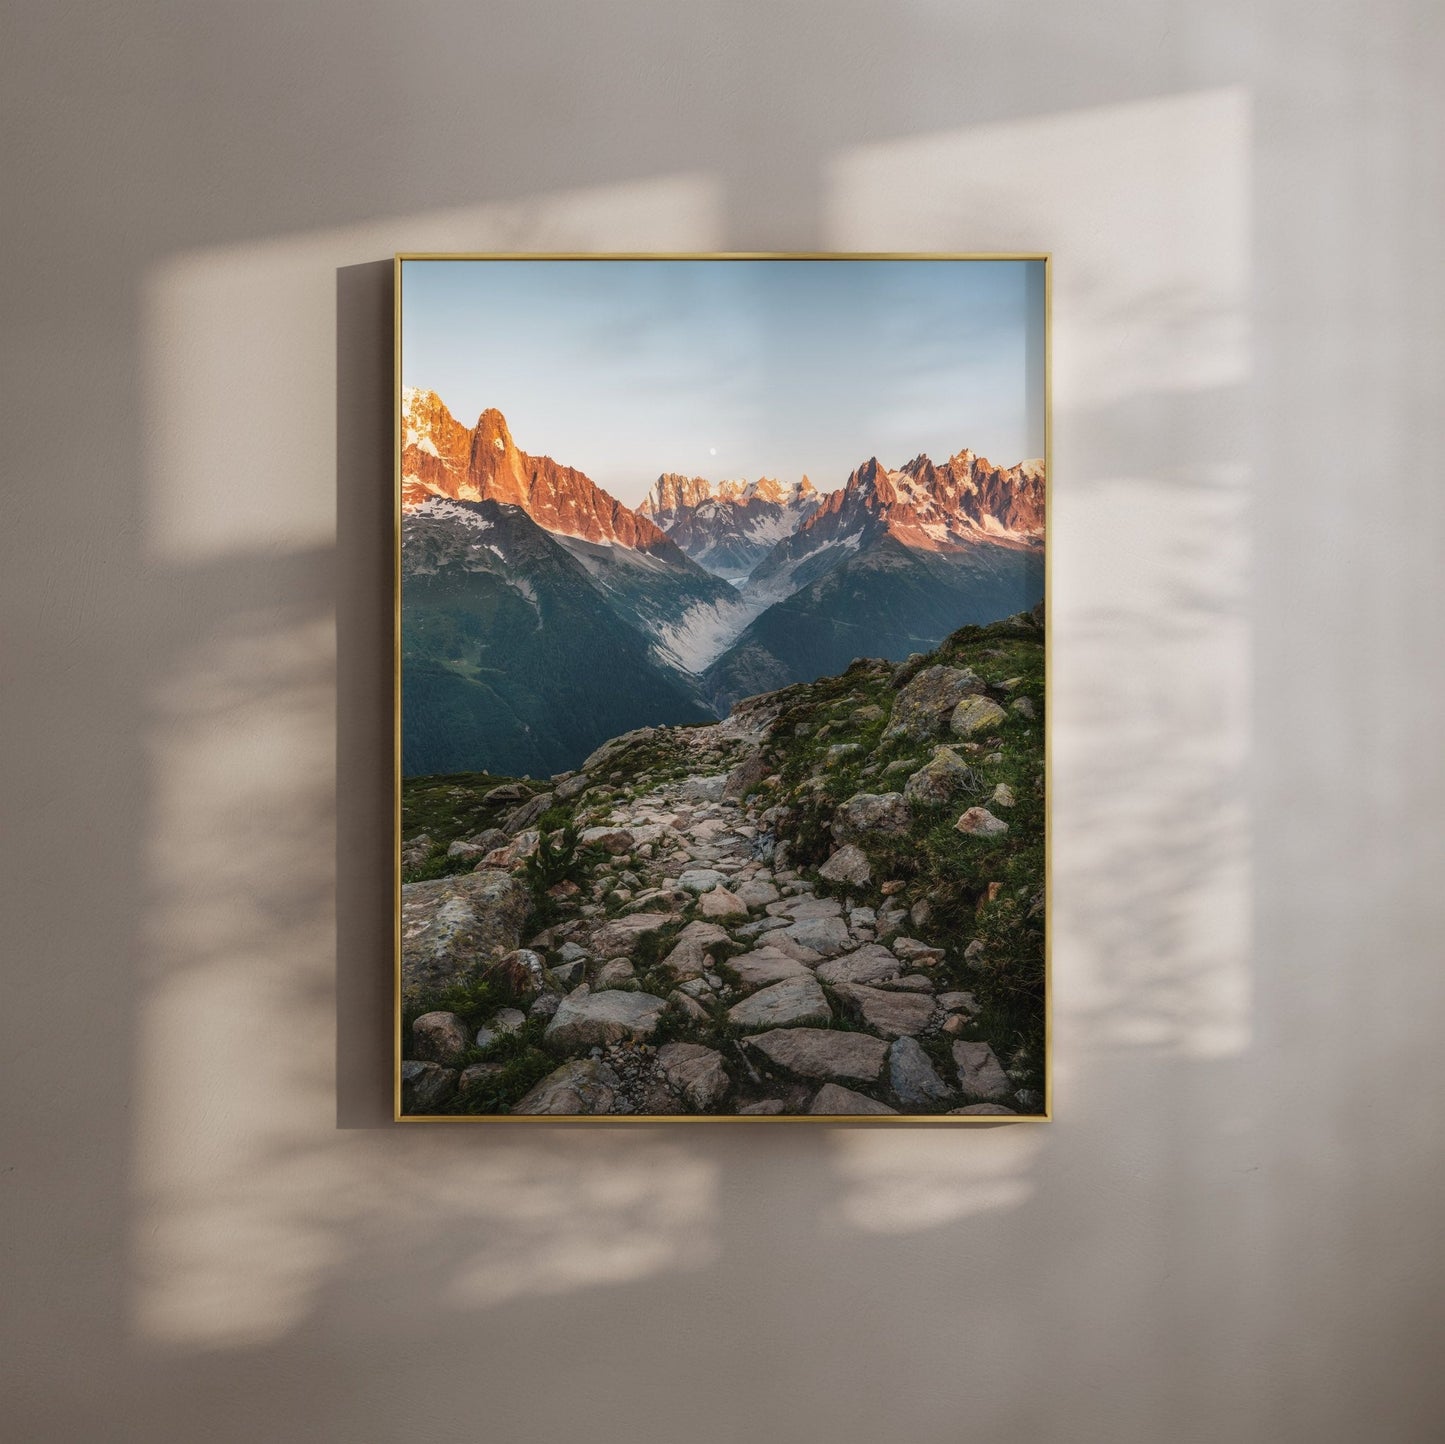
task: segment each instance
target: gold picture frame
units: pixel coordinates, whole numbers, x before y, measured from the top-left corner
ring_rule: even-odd
[[[404,1123],[578,1124],[680,1126],[723,1123],[989,1126],[1053,1121],[1053,1053],[1053,728],[1050,705],[1045,706],[1042,743],[1043,795],[1043,1035],[1042,1104],[1033,1112],[1016,1112],[1009,1116],[895,1112],[886,1114],[586,1113],[544,1114],[482,1113],[408,1113],[403,1110],[403,927],[402,922],[403,774],[402,770],[403,532],[403,270],[408,262],[718,262],[722,263],[773,262],[1041,262],[1043,277],[1043,458],[1044,462],[1043,589],[1043,683],[1045,696],[1052,702],[1053,585],[1052,255],[1048,252],[623,252],[398,252],[394,257],[393,493],[394,509],[393,554],[393,1091],[394,1121]]]

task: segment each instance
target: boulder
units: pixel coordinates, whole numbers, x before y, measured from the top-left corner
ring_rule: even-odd
[[[876,982],[875,986],[901,991],[927,993],[933,993],[935,983],[925,975],[916,973],[894,978],[885,978]]]
[[[482,795],[482,801],[484,805],[493,807],[505,805],[513,805],[528,800],[531,795],[531,789],[521,781],[497,785]]]
[[[625,1040],[644,1041],[655,1033],[668,1004],[664,999],[642,992],[615,990],[590,992],[585,985],[563,999],[544,1033],[544,1042],[555,1050],[564,1051],[595,1046],[604,1046]]]
[[[995,787],[989,800],[992,805],[1004,808],[1012,808],[1015,804],[1015,796],[1010,786],[1006,783],[1000,782]]]
[[[852,952],[819,965],[816,975],[821,981],[830,985],[862,983],[866,984],[897,976],[902,970],[902,964],[887,948],[875,943],[862,945]]]
[[[955,825],[956,830],[967,835],[976,836],[997,836],[1007,833],[1009,829],[1008,823],[998,818],[986,808],[979,806],[967,809],[960,817]]]
[[[827,748],[824,759],[825,766],[832,767],[853,756],[862,752],[861,744],[851,742],[831,745]]]
[[[905,1036],[897,1039],[891,1046],[889,1052],[889,1084],[895,1095],[906,1104],[921,1106],[943,1101],[952,1096],[955,1090],[940,1077],[924,1050],[914,1038]]]
[[[897,836],[907,833],[912,820],[911,811],[901,793],[892,792],[881,794],[858,793],[840,805],[833,818],[832,830],[839,842],[849,842],[874,834]]]
[[[871,868],[868,858],[856,845],[847,844],[835,851],[819,869],[819,876],[830,882],[853,887],[864,887],[871,881]]]
[[[598,927],[591,940],[593,953],[600,957],[631,956],[641,938],[674,922],[671,913],[639,912],[612,919]]]
[[[406,1115],[431,1114],[451,1099],[457,1091],[458,1075],[455,1069],[445,1068],[434,1062],[408,1059],[401,1066],[401,1112]]]
[[[502,823],[502,830],[509,835],[515,835],[534,826],[555,800],[555,795],[551,791],[539,794],[518,806],[506,816]]]
[[[657,735],[657,727],[642,727],[613,738],[602,744],[583,761],[581,771],[595,774],[605,766],[619,759],[624,752],[634,744],[651,740]]]
[[[764,878],[751,878],[734,887],[731,891],[750,909],[760,909],[778,900],[779,894],[775,885]]]
[[[517,947],[521,930],[531,906],[528,891],[506,872],[488,870],[409,884],[402,887],[402,990],[404,1002],[430,990],[449,987],[476,968]]]
[[[983,1103],[970,1105],[947,1111],[949,1116],[1017,1116],[1016,1110],[995,1103]]]
[[[882,1040],[866,1034],[811,1028],[792,1028],[769,1031],[746,1039],[744,1045],[760,1054],[771,1063],[799,1076],[826,1080],[847,1079],[871,1083],[879,1079],[889,1046]]]
[[[528,829],[520,833],[507,844],[499,847],[486,854],[477,867],[478,871],[485,869],[511,869],[519,862],[533,855],[538,848],[540,835],[536,829]]]
[[[1032,720],[1036,718],[1036,711],[1033,701],[1025,696],[1015,699],[1010,706],[1010,710],[1027,719]]]
[[[958,1068],[960,1087],[964,1093],[976,1098],[992,1100],[1007,1096],[1013,1091],[1013,1086],[992,1049],[986,1042],[957,1041],[952,1045],[953,1056]]]
[[[675,990],[668,994],[668,1003],[677,1013],[692,1022],[705,1024],[710,1021],[710,1016],[706,1008],[697,1000],[679,990]]]
[[[569,991],[585,980],[585,963],[580,960],[564,962],[548,970],[551,979],[561,991]]]
[[[971,775],[969,767],[951,747],[939,747],[930,761],[911,775],[904,785],[903,796],[910,804],[922,806],[940,806],[947,803],[968,785]]]
[[[585,771],[564,776],[555,786],[555,796],[558,801],[566,801],[578,796],[587,789],[591,780]]]
[[[818,1091],[808,1109],[809,1114],[815,1116],[855,1116],[896,1115],[897,1110],[855,1091],[834,1083],[826,1083]]]
[[[522,948],[506,954],[486,968],[485,977],[524,1002],[543,994],[560,994],[563,985],[552,974],[541,955],[530,949]]]
[[[894,703],[888,736],[926,740],[938,734],[963,699],[982,690],[984,684],[971,670],[936,665],[922,669],[899,690]]]
[[[403,843],[401,853],[401,864],[404,870],[410,871],[421,867],[429,858],[434,844],[430,834],[422,833]]]
[[[615,857],[631,851],[635,841],[634,834],[628,829],[615,826],[594,826],[583,830],[578,836],[578,845],[587,847],[598,846]]]
[[[602,1062],[590,1058],[569,1060],[542,1080],[510,1110],[515,1115],[593,1115],[606,1114],[612,1111],[620,1085],[617,1075]]]
[[[949,1012],[965,1011],[976,1014],[979,1006],[974,994],[968,991],[954,990],[940,994],[937,1000],[940,1006]]]
[[[944,959],[944,950],[910,937],[898,937],[893,940],[890,945],[892,951],[900,960],[913,966],[924,967],[935,966]]]
[[[835,992],[844,1005],[874,1031],[889,1039],[923,1032],[933,1020],[936,1006],[931,995],[877,989],[858,984],[840,983],[835,986]]]
[[[419,1060],[448,1065],[455,1064],[470,1046],[470,1035],[462,1020],[453,1012],[435,1011],[418,1016],[411,1025],[411,1052]]]
[[[632,963],[627,958],[617,958],[605,963],[597,972],[593,986],[600,992],[635,985],[635,971]]]
[[[498,1011],[491,1020],[478,1031],[475,1038],[475,1044],[478,1048],[485,1049],[490,1047],[502,1038],[518,1032],[525,1024],[527,1020],[526,1014],[515,1008],[505,1008]]]
[[[971,696],[959,703],[952,713],[949,723],[950,731],[956,736],[967,738],[995,727],[1007,720],[1007,714],[997,703],[984,696]]]
[[[777,1116],[783,1114],[786,1110],[786,1106],[781,1099],[769,1098],[739,1107],[736,1112],[736,1116]]]
[[[767,986],[728,1009],[728,1017],[732,1025],[743,1028],[775,1028],[812,1023],[826,1024],[832,1021],[832,1011],[815,977],[805,973]]]
[[[760,750],[753,752],[727,774],[721,793],[721,798],[741,800],[757,788],[767,774],[767,768]]]
[[[673,1041],[659,1048],[656,1057],[657,1078],[696,1112],[706,1112],[721,1102],[731,1087],[731,1079],[726,1070],[722,1055],[715,1050],[701,1045]]]
[[[720,919],[745,920],[748,915],[747,905],[734,893],[719,885],[699,897],[699,911],[703,918]]]
[[[681,930],[673,947],[660,965],[676,980],[701,977],[709,948],[730,942],[728,932],[716,923],[703,920],[695,920]]]
[[[479,860],[491,849],[485,849],[468,841],[458,840],[451,843],[448,847],[446,853],[447,858],[474,862]]]
[[[729,880],[727,875],[714,869],[706,868],[692,868],[684,871],[677,880],[678,886],[694,894],[701,894],[723,885]]]

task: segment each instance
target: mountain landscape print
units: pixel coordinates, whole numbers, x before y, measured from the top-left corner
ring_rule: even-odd
[[[1045,654],[1047,259],[401,258],[397,387],[400,801],[396,1107],[398,1118],[1046,1118]]]

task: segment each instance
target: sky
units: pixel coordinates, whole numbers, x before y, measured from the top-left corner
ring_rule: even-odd
[[[822,490],[834,489],[872,455],[894,469],[922,452],[939,461],[967,447],[1001,466],[1044,455],[1042,261],[551,261],[403,261],[402,384],[434,391],[467,427],[489,406],[502,411],[518,448],[577,468],[628,505],[636,505],[662,471],[720,479],[808,476]]]

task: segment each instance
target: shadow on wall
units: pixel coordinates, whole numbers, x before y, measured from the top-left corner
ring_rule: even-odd
[[[398,248],[718,248],[734,240],[720,183],[697,174],[184,256],[157,268],[148,292],[150,542],[192,606],[185,643],[159,655],[149,703],[150,850],[137,1042],[128,1321],[136,1356],[155,1376],[154,1430],[176,1429],[248,1377],[267,1381],[216,1437],[391,1437],[444,1424],[514,1438],[666,1436],[698,1443],[795,1429],[801,1386],[820,1439],[953,1438],[960,1407],[979,1437],[1045,1437],[1043,1406],[1021,1381],[1049,1377],[1048,1418],[1086,1409],[1098,1438],[1223,1438],[1230,1380],[1248,1367],[1248,1331],[1198,1356],[1198,1329],[1247,1285],[1241,1261],[1175,1252],[1170,1241],[1228,1228],[1243,1202],[1218,1165],[1247,1143],[1253,1103],[1219,1108],[1218,1080],[1247,1046],[1244,515],[1249,477],[1236,423],[1246,372],[1248,115],[1240,92],[1221,90],[849,149],[820,165],[824,242],[838,249],[1053,249],[1055,256],[1054,480],[1055,1052],[1058,1126],[967,1131],[713,1128],[397,1129],[390,1124],[391,264],[370,259]],[[1188,1157],[1147,1174],[1131,1148],[1174,1135],[1210,1141],[1210,1185]],[[1101,1402],[1094,1381],[1116,1370],[1120,1345],[1140,1351],[1138,1387]],[[219,445],[199,480],[177,418]],[[1092,189],[1101,156],[1130,182]],[[1208,1433],[1178,1429],[1207,1396]],[[1129,1114],[1128,1129],[1070,1124]],[[334,364],[335,413],[317,400]]]

